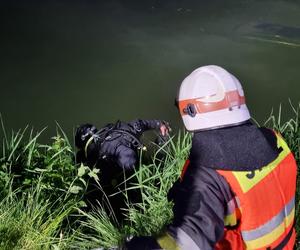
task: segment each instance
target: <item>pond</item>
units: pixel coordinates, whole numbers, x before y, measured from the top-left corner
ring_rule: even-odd
[[[243,84],[249,107],[253,116],[260,122],[265,120],[272,108],[277,109],[281,102],[289,114],[289,97],[296,105],[300,100],[299,82],[300,76],[300,1],[263,0],[259,1],[249,0],[234,1],[150,0],[140,1],[126,0],[95,1],[97,0],[13,1],[6,0],[0,2],[1,35],[0,44],[0,81],[1,85],[0,100],[0,110],[7,128],[16,130],[28,124],[38,130],[48,127],[42,138],[48,139],[55,134],[55,121],[57,121],[70,136],[77,124],[90,122],[100,126],[112,121],[140,118],[169,120],[176,131],[182,127],[180,118],[173,104],[180,83],[192,70],[202,65],[213,64],[222,66],[237,76]]]

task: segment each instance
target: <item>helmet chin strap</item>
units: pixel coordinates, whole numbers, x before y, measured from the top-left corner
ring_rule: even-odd
[[[94,135],[92,135],[87,142],[84,149],[85,156],[87,159],[87,150],[89,146],[94,139]]]

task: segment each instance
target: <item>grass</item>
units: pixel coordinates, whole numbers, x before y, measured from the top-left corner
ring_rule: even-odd
[[[36,249],[65,249],[72,237],[72,233],[69,232],[69,229],[62,228],[63,223],[64,221],[74,208],[74,204],[59,204],[53,203],[40,197],[41,191],[41,185],[39,184],[29,192],[18,195],[18,191],[12,192],[3,199],[0,203],[0,248],[4,250],[19,249],[27,250]]]
[[[191,142],[191,138],[189,134],[179,134],[176,141],[171,139],[162,147],[157,151],[153,157],[152,163],[146,165],[140,162],[140,166],[132,176],[126,180],[128,183],[132,182],[129,188],[120,191],[124,194],[124,199],[128,200],[127,192],[134,190],[140,190],[142,195],[142,202],[136,204],[128,203],[127,208],[124,212],[126,215],[126,220],[121,224],[112,219],[106,214],[104,210],[95,210],[90,213],[82,213],[89,219],[81,223],[82,227],[92,230],[92,235],[80,234],[79,241],[87,242],[94,247],[101,245],[103,247],[115,247],[123,244],[128,236],[151,235],[158,235],[166,225],[172,221],[172,204],[167,199],[167,193],[171,186],[179,177],[181,168],[189,152]]]
[[[126,216],[123,222],[117,222],[112,214],[107,214],[104,209],[95,208],[88,213],[84,208],[83,196],[91,177],[97,181],[98,169],[91,169],[86,166],[74,164],[74,152],[66,136],[58,126],[57,136],[52,138],[52,143],[48,145],[38,143],[38,138],[42,132],[35,133],[27,128],[14,133],[7,133],[1,119],[3,140],[0,156],[0,249],[89,249],[101,247],[105,249],[122,245],[127,238],[136,235],[158,235],[172,219],[172,204],[168,202],[167,197],[168,190],[178,178],[184,162],[188,155],[191,143],[191,136],[186,133],[179,133],[156,151],[150,163],[145,164],[140,159],[140,165],[132,176],[126,180],[127,188],[119,191],[127,202],[127,208],[123,210]],[[282,120],[282,112],[281,105],[277,114],[271,113],[266,122],[267,126],[281,132],[294,154],[300,167],[300,104],[296,107],[291,105],[294,115],[287,121]],[[296,199],[296,228],[300,235],[300,220],[298,215],[300,211],[300,184],[298,179]],[[141,202],[135,204],[128,202],[128,193],[133,190],[141,192]],[[300,244],[295,248],[300,250]]]

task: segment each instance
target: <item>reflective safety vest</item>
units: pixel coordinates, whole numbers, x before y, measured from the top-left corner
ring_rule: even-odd
[[[228,182],[235,196],[232,200],[228,202],[224,221],[225,227],[224,238],[217,244],[216,249],[233,250],[247,249],[264,250],[278,249],[292,250],[295,242],[294,216],[295,214],[295,198],[297,165],[290,150],[285,142],[279,134],[276,134],[278,148],[282,150],[276,159],[268,165],[253,171],[235,171],[217,170]]]

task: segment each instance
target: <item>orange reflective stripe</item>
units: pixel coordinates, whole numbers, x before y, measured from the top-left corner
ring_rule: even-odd
[[[236,90],[232,91],[226,92],[224,97],[221,101],[213,102],[209,102],[205,101],[205,97],[201,98],[188,99],[184,100],[180,100],[178,104],[181,115],[187,115],[184,111],[188,104],[192,104],[195,106],[197,113],[203,113],[215,111],[225,109],[231,108],[235,106],[240,106],[244,104],[245,104],[245,97],[240,95],[238,91]]]

